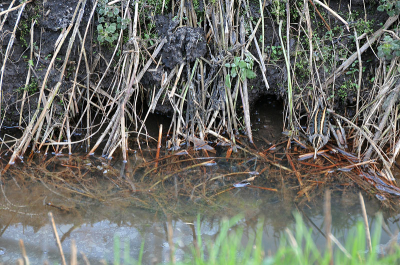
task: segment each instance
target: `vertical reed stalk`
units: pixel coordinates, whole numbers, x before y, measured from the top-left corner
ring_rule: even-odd
[[[261,46],[262,44],[261,55],[262,55],[261,57],[263,61],[264,59],[264,54],[265,50],[264,45],[265,32],[264,17],[264,8],[263,1],[261,0],[259,0],[260,9],[260,13],[262,26],[262,30],[261,41],[262,41]]]
[[[372,245],[370,232],[369,227],[368,219],[365,205],[363,197],[360,191],[359,194],[360,203],[362,211],[364,223],[366,236],[368,246],[368,250],[371,251],[372,251]]]
[[[62,260],[62,264],[65,265],[67,264],[65,258],[62,247],[57,230],[53,216],[53,215],[50,211],[48,214],[49,218],[53,231],[56,241],[60,254]]]
[[[282,38],[282,25],[283,21],[281,19],[279,22],[279,36],[282,47],[282,51],[285,59],[287,74],[287,79],[288,95],[288,99],[289,107],[288,105],[289,119],[289,126],[292,134],[295,131],[293,123],[293,94],[292,87],[291,74],[290,59],[289,56],[291,55],[286,52],[289,51],[285,49],[285,45]]]
[[[330,264],[333,265],[333,252],[331,236],[331,226],[332,222],[331,207],[331,194],[330,190],[326,190],[325,195],[325,204],[324,208],[325,216],[325,230],[326,238],[327,250],[329,254],[330,258]]]
[[[164,125],[160,124],[159,129],[158,142],[157,146],[156,159],[155,168],[159,167],[158,166],[158,162],[160,151],[162,138],[163,126]]]

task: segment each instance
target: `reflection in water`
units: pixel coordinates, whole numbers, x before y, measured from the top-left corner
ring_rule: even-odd
[[[109,264],[113,262],[115,237],[119,237],[121,241],[120,247],[121,257],[123,257],[125,242],[129,242],[129,254],[137,260],[143,241],[144,245],[143,259],[145,264],[151,264],[170,261],[171,244],[173,244],[176,260],[181,260],[191,254],[197,238],[197,217],[200,216],[201,235],[203,242],[214,242],[220,232],[220,225],[222,218],[231,218],[239,214],[243,217],[231,230],[231,233],[243,228],[243,245],[254,239],[259,221],[263,221],[263,243],[265,254],[274,253],[285,228],[294,229],[293,211],[299,211],[307,227],[313,229],[313,238],[317,246],[323,248],[325,243],[324,230],[323,201],[320,197],[297,206],[294,202],[297,195],[281,171],[268,170],[258,177],[258,182],[268,183],[263,187],[278,187],[279,193],[246,186],[219,193],[219,196],[206,196],[205,187],[199,179],[191,176],[195,174],[206,175],[209,179],[219,174],[244,171],[250,173],[257,170],[258,163],[250,158],[239,160],[216,160],[215,164],[202,170],[196,168],[178,176],[171,177],[171,183],[179,181],[188,187],[189,192],[184,194],[176,188],[171,193],[150,192],[137,180],[146,174],[146,178],[153,178],[148,169],[140,171],[137,166],[146,163],[150,158],[134,153],[126,164],[120,160],[106,161],[100,157],[78,158],[62,157],[50,158],[35,164],[44,166],[36,168],[32,164],[18,171],[15,164],[14,178],[3,176],[2,189],[3,193],[0,197],[0,263],[11,264],[21,257],[19,246],[19,239],[23,239],[31,264],[42,264],[46,260],[55,263],[60,261],[58,251],[48,217],[48,211],[53,213],[65,255],[69,261],[71,250],[71,240],[75,240],[81,262],[83,252],[92,264],[98,264],[103,258]],[[348,188],[332,194],[332,231],[336,238],[343,243],[350,232],[361,217],[357,189]],[[258,148],[267,148],[280,138],[282,126],[282,111],[266,101],[253,116],[254,139]],[[399,214],[385,211],[384,219],[393,235],[399,230]],[[379,202],[373,198],[369,201],[365,196],[370,225],[373,229],[375,213],[381,210]],[[225,184],[240,181],[236,174],[229,177],[220,178],[206,189],[220,191]],[[382,245],[390,241],[389,233],[384,231],[381,240]],[[129,189],[122,189],[120,180],[127,181]],[[65,185],[61,185],[65,179],[69,181]],[[192,190],[198,192],[194,196]]]
[[[41,205],[33,199],[35,195],[28,196],[34,203],[23,208],[11,210],[2,209],[0,219],[1,236],[0,241],[0,261],[7,264],[14,263],[21,256],[18,241],[23,239],[31,264],[42,264],[47,259],[51,263],[59,261],[59,254],[47,215],[48,210],[53,212],[64,251],[68,260],[70,253],[71,239],[75,240],[79,253],[83,252],[94,265],[104,258],[110,264],[113,260],[114,242],[116,235],[121,239],[120,250],[123,257],[125,242],[129,242],[130,255],[137,260],[142,242],[144,242],[144,264],[151,264],[170,261],[170,250],[168,236],[168,221],[162,209],[144,210],[133,207],[120,207],[110,204],[93,204],[89,207],[82,206],[76,207],[76,211],[66,213],[56,208]],[[311,205],[297,208],[280,194],[246,188],[225,192],[211,208],[205,205],[196,205],[192,202],[180,200],[171,202],[169,210],[175,209],[181,213],[171,218],[172,234],[176,260],[182,260],[189,255],[196,242],[197,211],[200,215],[201,235],[203,242],[214,242],[220,231],[220,223],[223,218],[230,218],[240,213],[244,217],[232,228],[232,232],[238,229],[243,229],[243,246],[255,236],[257,224],[260,220],[264,220],[263,243],[266,253],[273,253],[279,245],[279,239],[285,227],[294,228],[292,212],[299,210],[307,226],[313,229],[313,237],[317,246],[323,247],[325,243],[323,221],[322,203],[315,202]],[[345,194],[334,194],[332,199],[333,233],[343,243],[347,235],[354,228],[356,221],[362,220],[356,192]],[[386,213],[386,222],[394,235],[399,229],[399,215],[391,217]],[[374,200],[367,203],[371,227],[373,227],[374,215],[380,209]],[[33,194],[47,193],[41,184],[30,188]],[[380,243],[386,244],[391,238],[384,232]],[[14,203],[19,205],[18,196],[9,195],[8,199]]]

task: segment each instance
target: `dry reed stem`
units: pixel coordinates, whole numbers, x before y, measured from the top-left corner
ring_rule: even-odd
[[[191,169],[198,168],[196,167],[209,166],[207,165],[211,162],[209,161],[207,161],[205,162],[193,165],[177,170],[172,173],[165,176],[160,180],[158,181],[149,188],[151,190],[155,188],[159,183],[163,182],[168,179],[174,175],[188,170]]]
[[[331,206],[331,192],[330,190],[326,190],[325,195],[325,203],[324,208],[325,218],[324,223],[325,221],[325,231],[326,237],[327,251],[329,252],[330,256],[330,264],[334,265],[333,264],[333,251],[331,239],[331,227],[332,223]]]
[[[157,93],[151,102],[151,104],[149,108],[150,113],[154,113],[156,107],[159,100],[159,99],[163,93],[165,88],[169,85],[173,77],[174,77],[178,70],[178,66],[176,66],[169,74],[166,78],[163,78],[161,86]],[[164,77],[168,74],[166,73],[162,76]],[[164,101],[165,97],[163,100]]]
[[[332,30],[331,29],[329,25],[323,17],[317,8],[312,1],[313,0],[308,0],[314,8],[317,13],[319,16],[323,21],[328,31]]]
[[[127,140],[128,140],[126,134],[125,117],[125,105],[122,105],[121,114],[121,118],[120,122],[121,126],[121,142],[123,158],[123,162],[127,162],[127,149],[128,151]],[[112,153],[111,151],[110,156]]]
[[[131,82],[129,86],[130,87],[133,85],[137,86],[139,81],[140,81],[144,74],[150,66],[153,60],[149,59],[146,64],[142,70],[135,78],[133,76],[132,78],[130,82]],[[161,50],[164,45],[167,41],[165,37],[160,43],[152,55],[154,57],[156,57]],[[140,135],[142,130],[144,127],[144,122],[146,121],[149,114],[149,112],[148,112],[143,120],[142,124],[139,130],[138,129],[138,134]],[[137,140],[140,147],[139,137],[138,136]],[[139,59],[139,55],[137,55],[137,63]],[[138,45],[137,48],[138,49],[139,49]],[[135,15],[136,17],[136,12]]]
[[[0,32],[4,31],[3,30],[3,27],[5,23],[6,19],[7,21],[8,15],[9,12],[7,12],[3,18],[3,19],[0,25]],[[11,9],[16,1],[17,0],[11,0],[13,1],[9,4],[8,9]]]
[[[90,263],[88,259],[84,253],[82,251],[81,253],[82,257],[86,265],[90,265]]]
[[[25,2],[20,4],[20,5],[13,7],[10,8],[4,11],[0,12],[0,18],[3,15],[7,14],[12,11],[19,9],[20,7],[24,7],[22,8],[23,10],[26,5],[27,4],[33,1],[34,0],[29,0]],[[15,2],[14,0],[13,3]],[[10,6],[12,6],[11,4]]]
[[[263,54],[260,50],[257,39],[253,39],[255,45],[259,58],[260,69],[262,74],[265,85],[267,90],[269,89],[269,84],[265,74],[266,70],[266,66],[265,66]],[[246,14],[249,20],[251,17],[249,13],[249,9],[246,9]],[[249,23],[250,29],[252,32],[254,31],[252,23]]]
[[[360,191],[359,194],[360,203],[362,211],[364,223],[366,237],[368,249],[370,253],[372,250],[372,245],[370,232],[369,227],[368,219],[365,205],[363,197]]]
[[[175,249],[173,239],[173,229],[171,216],[168,213],[167,216],[167,232],[168,242],[170,250],[170,257],[172,264],[176,264],[176,262]]]
[[[373,140],[376,143],[380,140],[383,130],[385,127],[388,119],[397,100],[397,97],[400,92],[400,83],[398,84],[397,84],[393,91],[393,95],[386,109],[384,114],[381,119],[376,132],[375,133]],[[365,157],[366,160],[369,160],[372,154],[372,150],[373,146],[371,145],[366,152]]]
[[[356,113],[360,112],[359,111],[360,97],[361,86],[362,78],[362,63],[361,54],[360,50],[358,37],[356,29],[354,29],[354,35],[356,44],[358,59],[359,70],[359,74],[357,90],[357,98],[356,109]]]
[[[308,70],[309,68],[311,78],[312,86],[314,89],[316,87],[314,78],[313,61],[314,63],[313,56],[313,33],[311,19],[308,4],[307,0],[304,0],[305,16],[307,24],[307,27],[308,35],[306,31],[305,33],[308,39],[309,45],[309,57]]]
[[[246,43],[245,50],[249,50],[248,49],[256,34],[259,26],[262,20],[261,18],[260,18],[257,23],[253,30],[252,31],[251,35],[248,38],[247,45]]]
[[[250,143],[253,143],[253,139],[251,127],[250,110],[248,95],[247,81],[247,77],[242,80],[242,86],[239,85],[241,94],[243,108],[245,125],[246,127],[247,136],[249,139]],[[240,31],[241,39],[244,40],[244,33],[245,35],[244,28],[244,24],[243,17],[240,22],[241,24]],[[244,49],[242,47],[242,54],[241,56],[243,61],[244,52]],[[263,55],[261,59],[262,61],[263,59]],[[235,118],[234,121],[236,120]]]
[[[345,248],[336,238],[333,234],[331,234],[329,235],[331,239],[338,247],[346,256],[347,258],[351,259],[351,256]]]
[[[375,150],[377,155],[378,155],[382,162],[384,166],[388,171],[389,175],[389,178],[393,178],[393,176],[391,176],[391,172],[390,165],[388,162],[389,160],[386,155],[382,151],[363,129],[359,127],[355,124],[346,118],[340,115],[336,114],[333,110],[329,110],[331,114],[339,118],[351,125],[353,128],[358,130],[365,138],[369,143]]]
[[[79,29],[79,27],[81,20],[82,19],[86,3],[86,0],[82,2],[82,6],[77,17],[77,19],[75,23],[75,26],[69,41],[66,54],[64,60],[64,61],[59,78],[60,85],[63,81],[65,71],[69,58],[72,48],[74,42]],[[60,142],[62,138],[62,131],[64,130],[61,130],[58,142]],[[65,117],[67,121],[68,118],[68,112],[64,112],[66,113]],[[67,124],[67,129],[69,132],[69,127]],[[83,46],[81,50],[85,50]],[[71,151],[70,143],[69,147]]]
[[[67,264],[65,258],[61,244],[58,234],[56,226],[54,220],[53,215],[50,211],[48,214],[50,222],[52,226],[53,231],[56,241],[60,254],[62,262],[63,265],[65,265]]]
[[[158,166],[158,162],[160,153],[160,149],[162,145],[161,140],[162,140],[162,136],[163,126],[164,125],[160,124],[159,129],[158,141],[157,146],[156,157],[155,168],[159,167]]]
[[[302,177],[301,175],[296,169],[296,168],[289,154],[287,153],[286,152],[286,156],[296,176],[299,183],[301,190],[303,187]],[[310,197],[307,191],[305,191],[305,195],[306,195],[308,201],[310,201]],[[288,148],[286,149],[289,149],[290,139],[288,142]]]
[[[24,260],[23,264],[28,265],[30,264],[29,259],[27,255],[25,247],[22,239],[20,239],[19,242],[21,252],[23,257],[23,262]]]
[[[328,87],[328,85],[332,84],[336,78],[342,74],[358,57],[358,53],[362,53],[366,51],[384,32],[384,30],[387,30],[393,23],[397,21],[399,15],[397,15],[393,17],[389,17],[382,28],[376,31],[369,40],[369,41],[364,44],[359,50],[354,53],[344,62],[338,67],[330,77],[328,77],[324,83],[324,88]]]
[[[75,19],[79,8],[82,8],[82,2],[86,3],[86,0],[80,0],[76,7],[69,26],[64,37],[60,42],[53,56],[48,68],[45,76],[43,82],[40,92],[39,99],[43,99],[48,102],[43,102],[45,105],[38,119],[36,119],[39,114],[40,108],[40,100],[38,101],[38,105],[36,110],[32,117],[30,122],[24,132],[23,136],[19,139],[12,155],[9,161],[9,164],[13,164],[16,158],[20,153],[24,153],[30,142],[34,133],[37,132],[38,128],[42,126],[42,122],[45,116],[47,115],[53,100],[57,93],[61,85],[60,80],[53,89],[48,97],[48,100],[44,99],[44,92],[50,72],[60,50],[63,42],[65,41],[68,34],[74,24]],[[71,48],[73,44],[69,44],[69,48]],[[60,74],[63,75],[63,72]],[[80,21],[80,19],[77,20]]]
[[[334,11],[326,5],[318,0],[311,0],[325,8],[328,11],[335,17],[339,20],[344,24],[345,24],[346,27],[349,32],[350,32],[350,30],[348,22],[346,21]]]
[[[124,97],[120,103],[119,102],[117,110],[111,119],[108,126],[100,136],[95,144],[89,152],[89,155],[94,154],[95,151],[105,137],[108,132],[112,129],[111,135],[113,136],[108,139],[106,146],[103,151],[103,154],[107,154],[110,158],[116,147],[116,140],[118,136],[116,132],[118,125],[118,121],[120,121],[120,115],[125,115],[125,113],[121,113],[121,105],[125,106],[128,100],[131,96],[134,91],[133,87],[135,79],[137,79],[136,73],[139,65],[139,47],[136,38],[137,31],[138,13],[138,6],[136,2],[135,7],[135,15],[133,25],[133,36],[131,39],[135,47],[134,56],[134,68],[131,74],[129,83],[124,91]],[[99,83],[96,87],[95,91],[98,89],[101,82],[105,77],[107,75],[104,73]],[[121,30],[118,41],[121,42],[122,32]],[[113,59],[116,53],[117,49],[115,49],[111,60]],[[106,69],[109,70],[109,64]],[[126,144],[125,139],[123,144]]]
[[[293,121],[294,123],[293,106],[293,93],[291,77],[291,63],[289,58],[290,54],[286,52],[290,50],[288,46],[286,51],[285,46],[285,45],[283,41],[282,34],[282,26],[283,22],[281,19],[279,22],[279,37],[282,49],[283,54],[285,59],[286,70],[287,76],[287,100],[288,104],[286,111],[288,112],[288,116],[287,116],[289,124],[289,128],[291,132],[295,132],[294,126]],[[288,28],[287,30],[287,35],[289,35]]]
[[[88,23],[86,27],[83,39],[82,39],[80,34],[78,31],[78,35],[80,39],[81,43],[81,52],[80,52],[78,60],[73,83],[71,91],[71,94],[65,112],[63,123],[68,119],[69,119],[69,114],[71,106],[73,106],[72,103],[75,102],[73,98],[75,95],[75,87],[77,84],[77,79],[79,71],[82,58],[82,55],[84,55],[86,68],[88,76],[87,77],[87,87],[86,85],[87,93],[87,103],[88,105],[90,101],[89,96],[89,90],[90,72],[87,60],[86,55],[84,44],[88,34],[89,30],[90,23]],[[93,20],[92,19],[97,6],[98,1],[97,0],[93,3],[93,7],[89,16],[89,21]],[[69,129],[67,134],[68,146],[70,153],[71,151],[71,134]],[[90,116],[90,108],[87,108],[87,112],[86,113],[89,118]],[[90,137],[88,137],[88,144],[90,147]],[[87,126],[88,134],[89,134],[90,130]],[[90,125],[89,121],[87,125],[88,126]],[[61,131],[60,133],[60,138],[61,136]],[[59,137],[59,141],[60,143],[60,139]]]
[[[2,87],[4,74],[7,61],[9,58],[12,47],[13,46],[16,35],[17,28],[23,12],[27,3],[28,2],[26,2],[16,7],[21,7],[18,13],[14,27],[13,31],[9,40],[1,69],[0,80],[0,109],[2,109],[3,94],[3,90]],[[6,12],[8,11],[4,11],[2,12]]]
[[[183,109],[186,98],[187,93],[189,89],[189,87],[193,85],[192,81],[195,73],[197,69],[197,66],[199,61],[197,58],[193,67],[192,71],[186,86],[183,89],[182,93],[182,97],[178,103],[176,104],[180,104],[179,107],[179,115],[177,119],[178,120],[177,122],[176,133],[179,134],[181,133],[181,127],[187,126],[187,124],[185,122],[181,122],[181,120],[183,121]]]
[[[78,264],[77,259],[77,249],[76,244],[74,239],[72,239],[71,242],[71,260],[70,264],[72,265],[76,265]]]
[[[119,145],[122,145],[122,150],[125,151],[125,160],[126,162],[126,157],[127,143],[125,137],[121,137],[125,135],[125,125],[121,123],[124,122],[125,111],[125,107],[127,104],[128,98],[129,100],[135,90],[132,87],[132,82],[129,82],[128,87],[121,93],[121,97],[120,101],[118,105],[118,110],[114,116],[116,117],[115,122],[112,127],[111,138],[110,136],[103,151],[103,155],[107,155],[110,159],[113,153]],[[133,31],[135,35],[136,34],[137,14],[137,9],[135,5],[135,14]],[[136,71],[138,66],[136,64],[134,70],[132,74],[131,78],[136,78]],[[119,44],[121,42],[123,30],[121,28],[118,41]],[[127,8],[125,11],[124,18],[126,18],[129,13]],[[134,36],[134,43],[136,40],[136,35]],[[134,48],[137,48],[137,42]],[[134,55],[137,57],[140,55],[136,54]],[[119,126],[120,130],[117,130]],[[129,0],[128,5],[129,7]]]

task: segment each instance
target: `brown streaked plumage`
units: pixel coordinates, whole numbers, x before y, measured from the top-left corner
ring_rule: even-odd
[[[315,152],[314,155],[314,160],[316,157],[316,155],[319,149],[320,150],[329,140],[330,136],[330,132],[328,126],[328,114],[325,106],[323,109],[320,103],[317,109],[311,119],[309,125],[309,140],[312,144]]]

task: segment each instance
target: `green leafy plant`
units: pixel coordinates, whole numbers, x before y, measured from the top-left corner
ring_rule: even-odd
[[[106,42],[112,45],[118,38],[118,30],[122,29],[122,30],[126,29],[130,19],[125,19],[120,16],[120,6],[116,4],[109,6],[108,4],[109,0],[100,0],[98,5],[97,12],[99,16],[97,30],[98,35],[97,40],[102,44]]]
[[[170,0],[161,1],[159,0],[148,0],[144,1],[140,1],[138,6],[139,10],[139,19],[141,26],[140,25],[141,31],[141,38],[149,41],[150,45],[154,45],[153,39],[157,38],[157,33],[155,30],[155,22],[157,18],[157,15],[168,14],[170,9]],[[197,13],[197,7],[199,2],[193,1],[193,5]],[[131,1],[130,7],[134,10],[135,6],[135,1]],[[182,19],[187,20],[187,16]]]
[[[38,91],[38,83],[36,79],[34,78],[32,78],[30,83],[28,85],[18,88],[17,91],[18,93],[22,93],[26,91],[29,95],[31,95]]]
[[[373,32],[373,25],[375,24],[375,20],[369,20],[365,21],[364,19],[360,18],[356,21],[355,26],[356,29],[358,34],[361,35],[365,33],[368,34]]]
[[[283,55],[282,49],[280,45],[275,46],[271,45],[273,46],[268,45],[266,48],[266,52],[268,52],[269,51],[271,55],[271,59],[272,61],[276,61],[282,59]]]
[[[400,56],[400,40],[394,39],[393,39],[389,36],[385,36],[384,39],[383,43],[378,47],[378,56],[381,58],[388,60],[390,60],[395,57]]]
[[[155,33],[153,33],[155,28],[155,24],[154,23],[150,23],[146,26],[148,27],[147,29],[148,31],[143,33],[143,39],[149,41],[150,45],[154,45],[154,41],[153,40],[157,38],[157,34]]]
[[[337,91],[337,95],[342,102],[345,103],[349,96],[349,93],[351,96],[352,92],[353,92],[357,90],[358,86],[356,82],[354,81],[349,80],[347,81],[341,85]]]
[[[306,57],[303,57],[298,60],[295,65],[296,67],[296,73],[297,77],[304,80],[307,79],[310,74],[310,71],[308,65],[308,61],[304,59],[302,59]]]
[[[235,57],[233,63],[227,63],[226,62],[225,67],[230,68],[230,72],[227,76],[225,84],[229,87],[231,86],[230,81],[231,77],[233,78],[239,75],[241,79],[247,78],[251,79],[256,77],[257,75],[252,71],[254,63],[252,58],[248,56],[244,59],[244,60],[239,57]]]
[[[382,12],[385,11],[386,11],[389,16],[394,16],[400,14],[400,1],[392,0],[381,0],[381,5],[378,6],[377,10]]]
[[[105,23],[103,27],[103,24],[99,24],[97,27],[98,35],[98,40],[101,44],[102,43],[106,41],[110,43],[112,43],[116,40],[118,39],[118,33],[116,32],[117,26],[116,28],[116,23],[111,23],[110,25],[107,23]]]
[[[29,37],[31,25],[32,25],[33,21],[37,21],[40,17],[39,7],[35,7],[34,9],[31,9],[32,16],[28,17],[27,19],[21,20],[21,21],[18,26],[19,38],[19,39],[21,42],[23,47],[28,47],[29,45],[27,40]]]
[[[276,21],[282,20],[280,19],[285,18],[286,14],[286,6],[284,1],[275,0],[272,2],[271,9],[271,13],[274,17],[275,15]]]
[[[20,25],[19,23],[19,28],[20,38],[19,38],[21,42],[23,47],[28,47],[28,43],[26,39],[26,38],[29,34],[29,27],[30,27],[27,21],[21,21]]]
[[[358,60],[356,60],[350,65],[352,66],[350,66],[348,71],[346,71],[346,75],[353,75],[359,71],[358,66]]]
[[[51,53],[50,53],[46,55],[44,59],[47,60],[51,59],[52,55]]]

